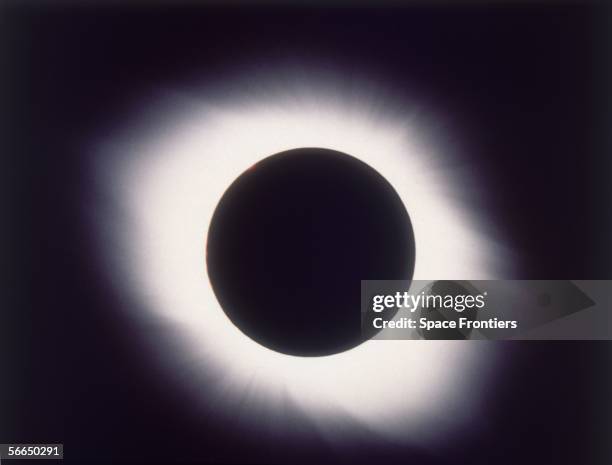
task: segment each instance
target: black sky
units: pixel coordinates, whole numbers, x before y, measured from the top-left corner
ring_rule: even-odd
[[[82,3],[69,6],[4,6],[1,21],[3,124],[7,141],[3,156],[3,192],[7,207],[5,234],[9,234],[7,289],[6,361],[0,442],[64,442],[66,456],[75,460],[166,457],[180,449],[183,456],[216,462],[280,462],[294,460],[330,459],[328,444],[311,436],[302,444],[269,445],[256,435],[246,437],[226,426],[195,417],[142,356],[145,352],[130,334],[134,326],[121,308],[129,305],[105,276],[83,212],[93,205],[91,179],[85,176],[84,147],[103,136],[132,109],[141,105],[159,89],[215,79],[244,65],[276,59],[316,60],[343,65],[344,69],[373,70],[398,88],[416,89],[438,108],[448,109],[450,120],[463,131],[472,151],[467,155],[486,182],[487,198],[483,199],[493,226],[508,235],[520,256],[521,279],[610,279],[609,156],[604,148],[607,49],[602,28],[605,8],[579,4],[492,6],[483,3],[470,6],[404,7],[242,7],[103,6]],[[608,343],[509,343],[506,373],[490,396],[490,417],[473,419],[482,440],[465,446],[464,455],[448,459],[434,452],[393,445],[365,449],[358,445],[344,457],[402,462],[411,457],[418,463],[596,463],[601,434],[609,430],[607,391]]]

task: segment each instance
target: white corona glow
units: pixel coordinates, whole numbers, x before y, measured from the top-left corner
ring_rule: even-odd
[[[478,405],[476,394],[486,381],[472,373],[483,375],[493,356],[481,352],[484,343],[432,341],[370,341],[344,353],[325,357],[305,358],[279,354],[256,343],[236,328],[221,310],[209,282],[205,262],[205,242],[213,211],[225,190],[241,173],[269,155],[299,147],[321,147],[340,151],[361,159],[382,174],[396,189],[412,219],[416,245],[415,279],[488,279],[497,277],[490,257],[500,257],[496,243],[481,235],[477,218],[456,201],[461,189],[445,167],[445,144],[437,144],[406,108],[406,113],[388,112],[372,93],[353,88],[350,93],[341,86],[304,86],[284,84],[282,92],[272,86],[248,99],[207,98],[205,90],[192,97],[165,97],[163,104],[149,107],[139,126],[114,137],[96,155],[102,209],[110,201],[120,214],[112,220],[102,212],[97,227],[105,244],[109,267],[119,286],[140,302],[140,319],[160,321],[169,335],[152,343],[169,376],[205,412],[236,419],[244,427],[268,428],[283,435],[283,415],[303,415],[334,441],[347,440],[342,419],[362,425],[364,429],[398,441],[426,442],[433,436],[459,427]]]

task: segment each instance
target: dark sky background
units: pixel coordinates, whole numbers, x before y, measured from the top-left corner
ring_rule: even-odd
[[[579,4],[496,6],[479,3],[470,6],[302,7],[261,6],[243,7],[98,6],[77,3],[71,6],[2,6],[0,20],[3,149],[2,162],[2,194],[7,208],[2,226],[9,246],[3,300],[7,302],[3,338],[2,409],[0,415],[0,442],[64,442],[66,456],[76,460],[163,459],[174,455],[211,462],[281,462],[331,459],[326,443],[311,436],[301,444],[268,444],[256,434],[245,436],[227,426],[196,417],[167,387],[130,333],[134,326],[120,309],[126,302],[103,276],[97,251],[81,215],[91,196],[81,148],[162,87],[174,88],[197,79],[205,82],[241,65],[278,58],[330,60],[350,69],[371,69],[399,88],[408,84],[440,108],[451,108],[474,150],[469,154],[487,179],[489,217],[520,252],[520,279],[610,279],[610,157],[605,145],[607,82],[606,8]],[[391,445],[356,447],[342,456],[346,459],[413,463],[600,463],[609,426],[609,343],[551,342],[547,343],[501,343],[509,348],[503,377],[490,396],[490,417],[473,419],[482,440],[467,444],[461,457],[444,457],[444,444],[434,453]]]

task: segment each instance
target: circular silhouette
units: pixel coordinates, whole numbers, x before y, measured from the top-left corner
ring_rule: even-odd
[[[207,241],[207,264],[209,278],[220,305],[231,320],[243,333],[264,346],[282,353],[304,356],[330,355],[357,346],[365,339],[361,334],[360,298],[361,280],[412,279],[416,249],[411,223],[402,201],[389,183],[371,167],[355,158],[340,152],[318,148],[300,148],[279,153],[263,159],[236,179],[223,195],[213,215]]]

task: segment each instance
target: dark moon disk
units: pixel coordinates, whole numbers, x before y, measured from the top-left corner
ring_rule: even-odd
[[[207,264],[209,278],[219,303],[232,322],[245,334],[262,345],[279,352],[302,356],[317,356],[333,354],[352,348],[363,342],[360,324],[360,280],[412,279],[415,259],[415,243],[409,216],[400,198],[386,179],[368,165],[353,157],[340,152],[319,148],[300,148],[275,154],[262,160],[239,176],[224,193],[213,215],[207,241]]]

